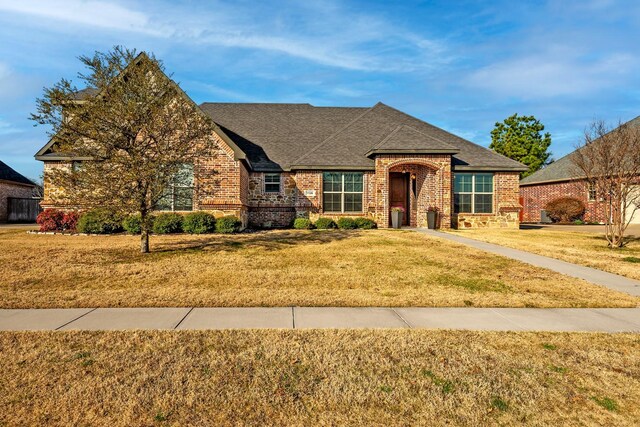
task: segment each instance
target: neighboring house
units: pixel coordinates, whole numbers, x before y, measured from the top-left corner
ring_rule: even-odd
[[[307,104],[202,103],[199,108],[212,119],[212,136],[217,148],[215,154],[184,168],[191,177],[187,182],[176,183],[165,202],[157,209],[178,211],[208,210],[218,215],[236,215],[249,227],[288,227],[296,217],[369,216],[376,220],[380,227],[389,227],[391,207],[400,206],[406,208],[405,225],[426,227],[427,209],[436,206],[440,212],[440,227],[518,227],[519,172],[527,169],[519,163],[381,103],[369,108],[351,107],[317,107]],[[50,196],[61,190],[47,180],[48,172],[55,167],[72,167],[73,158],[56,150],[55,143],[49,142],[35,156],[45,164],[45,193],[42,207],[57,207]],[[93,91],[83,91],[78,98],[80,103],[94,95]]]
[[[0,222],[7,222],[10,198],[21,199],[31,199],[35,188],[36,188],[36,184],[13,169],[0,160]]]
[[[545,219],[540,216],[547,203],[557,198],[569,196],[583,201],[585,208],[584,221],[605,223],[604,211],[601,200],[597,197],[594,186],[581,176],[573,160],[574,151],[540,170],[520,180],[520,199],[523,209],[521,218],[523,222],[540,222]],[[628,214],[627,220],[631,220],[631,223],[640,223],[640,213],[636,213],[631,219],[632,209]],[[632,125],[640,125],[640,116],[626,123]],[[640,191],[640,176],[638,182],[638,191]]]

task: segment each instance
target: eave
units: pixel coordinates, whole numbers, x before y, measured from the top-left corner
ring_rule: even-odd
[[[380,154],[400,154],[404,155],[411,154],[448,154],[452,155],[457,153],[460,151],[457,149],[372,149],[364,155],[370,157]]]

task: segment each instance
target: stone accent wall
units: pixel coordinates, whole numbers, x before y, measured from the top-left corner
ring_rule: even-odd
[[[55,182],[52,178],[52,174],[56,169],[61,168],[69,169],[71,166],[71,162],[53,161],[44,162],[43,182],[44,190],[43,199],[40,204],[43,209],[56,208],[72,208],[72,206],[59,203],[54,203],[54,200],[61,201],[59,200],[64,200],[65,190],[60,184]]]
[[[410,226],[427,227],[427,207],[432,206],[437,207],[439,212],[439,228],[451,228],[451,211],[452,203],[451,194],[452,188],[451,155],[383,155],[376,156],[375,171],[375,216],[379,227],[384,228],[389,227],[390,217],[389,194],[389,172],[406,172],[416,176],[416,195],[411,192],[410,203]]]
[[[30,186],[7,181],[0,181],[0,222],[6,222],[8,217],[8,198],[31,198],[33,194],[33,188]]]
[[[515,172],[495,172],[494,177],[493,214],[480,214],[462,213],[454,214],[453,221],[453,226],[458,229],[473,228],[519,228],[519,214],[521,207],[519,203],[519,173]]]
[[[520,196],[522,197],[523,213],[523,222],[537,223],[541,221],[541,210],[544,210],[547,203],[561,197],[572,197],[581,200],[585,205],[585,211],[584,220],[591,222],[604,222],[605,220],[603,207],[599,201],[588,201],[588,188],[586,180],[574,180],[561,182],[531,185],[524,185],[520,187]]]
[[[248,192],[249,218],[249,226],[255,228],[279,228],[291,226],[296,216],[296,208],[295,208],[297,193],[295,173],[287,172],[280,173],[280,189],[277,193],[265,192],[264,183],[264,173],[256,172],[249,173]]]

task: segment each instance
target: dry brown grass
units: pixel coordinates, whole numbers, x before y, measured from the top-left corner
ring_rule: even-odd
[[[636,425],[640,415],[640,335],[634,334],[550,333],[507,333],[398,330],[248,331],[98,332],[0,332],[0,425],[415,425]]]
[[[6,308],[45,307],[204,306],[433,306],[571,307],[637,306],[640,299],[515,261],[409,231],[277,231],[227,236],[218,235],[200,236],[179,235],[153,237],[153,253],[146,255],[137,252],[137,236],[84,236],[28,235],[24,231],[0,229],[0,306]]]
[[[602,270],[640,280],[640,238],[631,236],[626,247],[619,249],[608,249],[606,240],[602,234],[534,229],[510,230],[490,229],[483,230],[466,230],[458,232],[452,231],[463,236],[527,251]],[[625,261],[625,258],[635,258],[636,262]]]

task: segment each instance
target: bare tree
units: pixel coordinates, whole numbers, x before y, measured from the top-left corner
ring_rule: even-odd
[[[164,72],[163,65],[153,56],[116,46],[112,51],[78,58],[89,72],[77,75],[85,86],[94,89],[90,96],[78,99],[78,89],[70,81],[63,79],[51,88],[45,89],[43,98],[37,100],[37,113],[32,115],[32,120],[52,127],[50,135],[55,143],[52,148],[73,160],[63,167],[56,168],[44,179],[65,191],[51,194],[54,203],[84,209],[99,207],[107,208],[122,214],[139,213],[141,220],[141,253],[149,252],[150,214],[167,198],[167,190],[172,187],[185,168],[193,170],[193,165],[212,148],[212,122]]]
[[[640,193],[635,185],[640,184],[640,127],[630,122],[611,129],[602,121],[595,121],[585,133],[584,140],[572,156],[578,177],[586,179],[593,187],[604,212],[605,218],[605,234],[610,248],[617,248],[624,246],[625,242],[625,231],[640,201]]]

